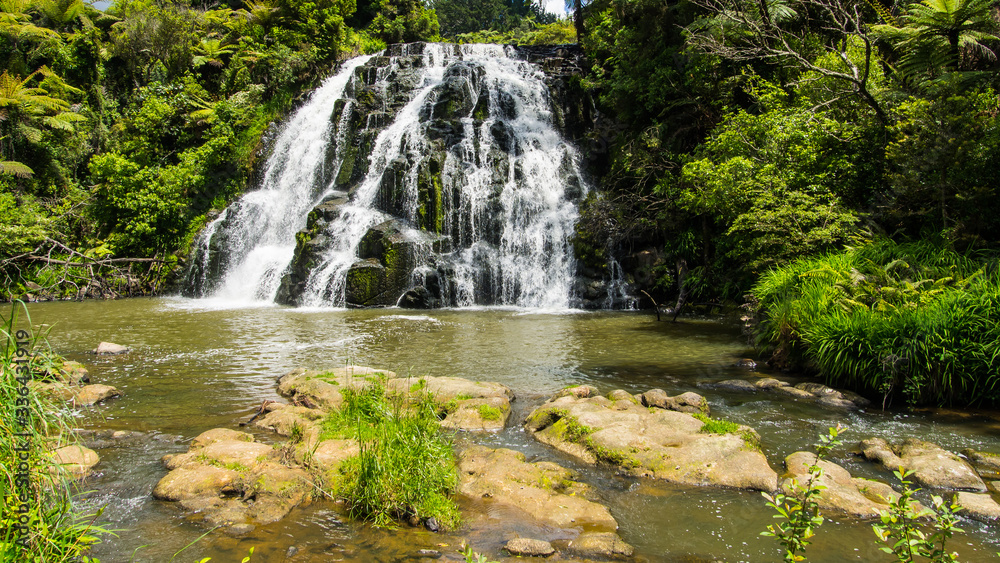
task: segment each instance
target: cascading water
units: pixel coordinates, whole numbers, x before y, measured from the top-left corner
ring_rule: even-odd
[[[576,270],[571,243],[579,199],[586,194],[575,149],[562,138],[554,122],[553,106],[543,74],[533,65],[516,57],[512,48],[488,45],[413,44],[393,46],[382,56],[355,58],[321,87],[284,128],[269,159],[261,188],[244,196],[206,229],[188,277],[193,294],[318,306],[351,306],[409,304],[413,306],[507,305],[546,308],[568,308]]]
[[[303,227],[306,216],[326,187],[325,174],[328,146],[331,140],[329,116],[332,105],[342,97],[355,69],[365,63],[370,57],[365,56],[349,60],[338,74],[326,80],[284,126],[271,151],[259,189],[249,192],[228,208],[206,228],[199,240],[194,265],[188,272],[188,285],[195,295],[241,300],[273,301],[285,269],[292,258],[295,247],[295,234]]]

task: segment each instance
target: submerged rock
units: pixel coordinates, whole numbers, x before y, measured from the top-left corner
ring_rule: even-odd
[[[53,461],[74,478],[83,478],[90,474],[93,468],[99,463],[100,459],[97,453],[86,447],[79,445],[68,445],[57,449],[52,452]]]
[[[130,351],[130,347],[108,342],[101,342],[93,351],[94,354],[99,355],[117,355],[124,354]]]
[[[935,444],[912,438],[906,440],[901,443],[893,445],[880,438],[872,438],[861,442],[860,447],[863,456],[870,461],[876,462],[889,471],[896,471],[902,468],[913,472],[911,479],[920,486],[940,490],[963,490],[977,492],[986,492],[986,485],[969,464],[956,455],[941,448]]]
[[[604,532],[588,532],[581,535],[569,544],[569,552],[574,555],[590,559],[627,559],[632,557],[634,550],[632,546],[624,542],[616,533]]]
[[[773,491],[777,488],[777,475],[759,449],[759,436],[749,427],[732,425],[731,433],[718,434],[703,432],[703,428],[714,428],[691,414],[641,406],[624,401],[614,402],[605,397],[578,398],[570,396],[562,396],[549,401],[534,411],[524,425],[538,440],[590,463],[604,462],[612,464],[631,475],[648,476],[688,485],[710,485]]]
[[[109,399],[122,396],[122,393],[114,387],[106,385],[92,384],[83,387],[76,391],[73,400],[77,406],[91,406]]]
[[[988,478],[996,478],[1000,477],[1000,454],[986,452],[982,452],[967,448],[961,452],[977,470],[981,477]]]
[[[79,386],[90,382],[89,372],[80,362],[72,361],[64,361],[58,372],[57,376],[60,381],[69,385]]]

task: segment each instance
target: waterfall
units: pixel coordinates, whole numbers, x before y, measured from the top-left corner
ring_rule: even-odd
[[[378,56],[354,58],[323,84],[283,127],[267,162],[260,187],[237,200],[203,231],[189,269],[188,290],[191,295],[315,306],[356,306],[408,304],[419,306],[503,305],[546,308],[568,308],[576,269],[571,242],[579,202],[588,189],[581,177],[578,152],[561,137],[543,72],[517,55],[511,46],[422,44],[394,45]]]

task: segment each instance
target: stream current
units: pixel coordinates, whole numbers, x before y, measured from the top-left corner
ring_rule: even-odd
[[[749,395],[698,388],[697,383],[748,376],[732,363],[747,351],[738,330],[720,321],[691,319],[681,323],[657,322],[648,314],[483,308],[413,313],[396,309],[344,310],[232,305],[211,300],[162,298],[30,304],[32,323],[53,325],[49,341],[55,351],[87,365],[93,382],[116,386],[126,395],[79,415],[82,428],[134,430],[150,433],[153,438],[135,447],[98,449],[102,461],[86,484],[91,502],[107,506],[104,516],[119,533],[96,547],[92,554],[104,562],[165,561],[193,541],[174,561],[240,561],[253,545],[256,561],[318,562],[323,561],[390,562],[404,560],[423,548],[454,555],[464,539],[493,559],[501,559],[500,546],[509,538],[497,531],[504,514],[488,514],[454,533],[437,534],[404,526],[391,532],[348,521],[333,503],[319,502],[293,511],[285,520],[236,539],[217,531],[195,542],[207,529],[186,519],[178,507],[151,498],[152,487],[167,473],[159,459],[165,454],[186,451],[189,440],[212,427],[236,428],[265,399],[278,400],[274,378],[296,367],[333,368],[351,363],[390,369],[402,375],[454,376],[506,384],[516,393],[512,422],[500,433],[486,436],[456,435],[456,446],[475,443],[523,451],[530,461],[551,460],[575,470],[598,490],[620,525],[619,533],[645,561],[780,561],[778,544],[758,535],[774,519],[758,492],[686,487],[616,475],[610,470],[586,466],[533,440],[519,425],[532,409],[564,386],[591,383],[605,393],[620,388],[633,393],[659,387],[674,395],[691,389],[708,397],[713,415],[756,428],[771,466],[780,470],[784,456],[808,447],[825,428],[840,422],[850,430],[843,436],[849,447],[872,435],[892,439],[919,436],[954,452],[966,447],[1000,453],[1000,416],[994,413],[911,412],[900,409],[842,412],[770,394]],[[870,524],[830,515],[807,552],[810,561],[891,561],[876,548]],[[950,545],[965,562],[994,561],[1000,544],[997,528],[963,520],[964,533],[953,538]],[[831,457],[856,475],[893,482],[893,476],[851,456],[845,446]],[[120,357],[96,357],[87,353],[103,340],[128,345],[133,351]],[[255,430],[259,441],[274,442],[278,436]]]

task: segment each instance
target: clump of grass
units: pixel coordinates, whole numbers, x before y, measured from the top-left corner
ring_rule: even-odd
[[[351,517],[370,521],[379,526],[391,527],[396,520],[414,516],[422,520],[433,518],[443,527],[452,528],[458,525],[459,511],[450,496],[458,486],[454,455],[450,441],[440,432],[436,408],[428,396],[406,405],[403,397],[388,397],[381,382],[371,382],[360,390],[346,389],[341,409],[324,420],[323,435],[329,437],[355,438],[360,446],[360,454],[342,464],[343,479],[339,482],[337,494],[346,501]]]
[[[717,419],[713,419],[702,413],[696,413],[691,415],[704,424],[698,432],[704,433],[717,434],[738,434],[743,440],[748,450],[760,450],[760,438],[755,432],[736,423],[729,421]]]
[[[1000,284],[995,257],[979,254],[960,254],[942,245],[926,241],[903,244],[882,240],[817,258],[804,259],[764,275],[753,290],[761,322],[757,331],[759,343],[772,348],[778,361],[818,372],[828,384],[891,397],[902,396],[911,404],[994,406],[1000,404]]]
[[[477,409],[480,417],[485,421],[497,421],[502,419],[503,413],[500,408],[495,407],[487,404],[482,404]]]
[[[72,415],[53,403],[34,393],[23,395],[18,391],[23,385],[16,378],[36,373],[57,373],[63,361],[48,348],[44,334],[32,334],[29,317],[23,303],[15,302],[8,317],[0,314],[0,489],[4,494],[0,495],[0,557],[3,561],[34,562],[60,562],[81,560],[92,545],[111,532],[95,524],[103,510],[87,514],[81,513],[73,482],[46,452],[49,446],[73,441],[69,423]],[[27,473],[28,480],[19,479],[19,474]]]
[[[700,432],[704,433],[721,434],[726,434],[739,433],[741,426],[730,421],[713,419],[701,413],[696,413],[691,415],[703,423]]]

